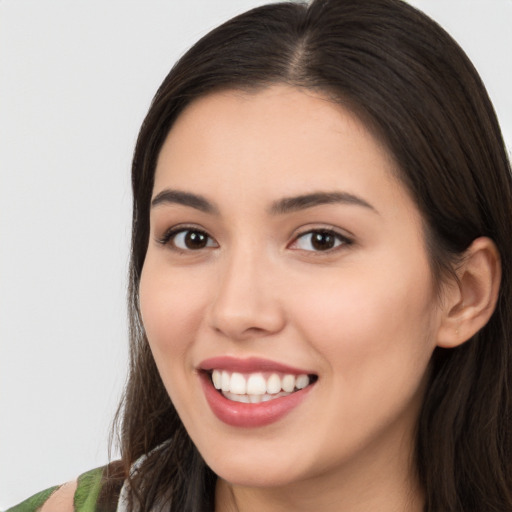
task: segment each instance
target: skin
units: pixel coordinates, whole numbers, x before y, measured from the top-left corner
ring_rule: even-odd
[[[66,483],[63,485],[54,493],[51,496],[45,503],[39,512],[73,512],[74,510],[73,501],[75,492],[77,488],[77,480]]]
[[[153,197],[168,189],[197,194],[207,199],[217,210],[209,213],[183,204],[164,202],[152,207],[150,239],[140,285],[140,305],[145,329],[159,372],[184,425],[207,463],[218,475],[216,511],[270,511],[413,511],[422,509],[423,496],[413,468],[412,451],[415,423],[423,394],[428,364],[442,326],[445,302],[438,302],[427,255],[420,213],[404,186],[398,181],[396,167],[387,150],[352,113],[314,93],[285,86],[274,86],[255,92],[225,91],[198,99],[181,114],[164,143],[156,169]],[[318,374],[318,381],[303,402],[277,423],[257,428],[238,428],[224,424],[209,410],[196,370],[203,359],[223,355],[266,358]],[[269,210],[276,201],[313,192],[342,192],[356,196],[368,205],[338,202],[278,213]],[[209,245],[196,251],[182,246],[180,237],[161,243],[166,231],[175,226],[206,232]],[[330,228],[341,236],[332,250],[314,251],[308,231]]]

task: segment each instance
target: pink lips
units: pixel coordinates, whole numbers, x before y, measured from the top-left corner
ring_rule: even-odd
[[[222,369],[240,373],[263,372],[275,372],[299,375],[313,373],[303,369],[299,369],[279,363],[259,358],[252,358],[242,359],[226,356],[219,357],[215,357],[205,360],[199,365],[199,369],[207,371],[215,369]]]
[[[207,372],[217,369],[243,373],[264,372],[274,372],[297,375],[304,374],[311,374],[307,370],[299,369],[271,361],[257,358],[239,359],[226,356],[207,359],[199,365],[201,382],[206,399],[212,411],[218,419],[229,425],[244,428],[251,428],[264,426],[276,422],[297,407],[306,397],[313,388],[313,384],[291,394],[268,401],[254,404],[235,402],[227,399],[220,392],[215,389]]]

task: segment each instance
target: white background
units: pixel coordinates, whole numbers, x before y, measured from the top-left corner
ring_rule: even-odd
[[[108,430],[125,377],[126,351],[125,285],[128,258],[130,211],[129,164],[137,132],[154,92],[176,59],[202,35],[228,17],[266,1],[248,0],[0,0],[0,511],[42,489],[73,478],[85,470],[107,463]],[[483,76],[496,107],[510,149],[512,139],[512,0],[418,0],[412,1],[440,22],[463,46]]]

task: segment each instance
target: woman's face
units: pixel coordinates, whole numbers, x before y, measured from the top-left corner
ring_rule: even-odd
[[[441,315],[429,266],[419,211],[403,185],[397,180],[395,164],[385,148],[353,114],[313,93],[285,86],[273,86],[255,93],[232,91],[216,93],[195,101],[181,114],[164,143],[157,164],[151,211],[151,233],[140,285],[140,303],[145,330],[163,382],[189,434],[210,467],[225,480],[241,485],[276,486],[333,476],[349,478],[361,471],[383,478],[395,467],[408,467],[414,426],[423,392],[427,366],[434,348]]]

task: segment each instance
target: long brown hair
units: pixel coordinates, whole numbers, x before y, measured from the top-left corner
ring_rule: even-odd
[[[400,166],[400,179],[410,191],[423,216],[433,275],[439,283],[452,268],[453,261],[480,235],[493,238],[502,257],[502,282],[497,307],[489,323],[472,339],[455,349],[436,349],[432,359],[430,377],[417,429],[416,460],[418,474],[426,496],[426,512],[455,511],[503,512],[512,510],[512,355],[511,346],[512,320],[511,253],[512,188],[510,166],[494,110],[478,74],[460,47],[433,21],[401,0],[314,0],[310,5],[294,2],[258,7],[229,21],[206,35],[177,62],[158,90],[142,126],[134,153],[132,180],[134,198],[129,297],[131,328],[131,353],[129,378],[118,419],[125,476],[135,459],[150,454],[131,477],[140,510],[147,511],[156,502],[168,502],[172,512],[213,510],[215,477],[193,445],[178,416],[161,381],[146,339],[138,305],[138,287],[149,238],[149,208],[156,162],[162,143],[180,112],[196,98],[219,89],[232,88],[255,90],[279,82],[322,92],[352,110],[380,136]]]

